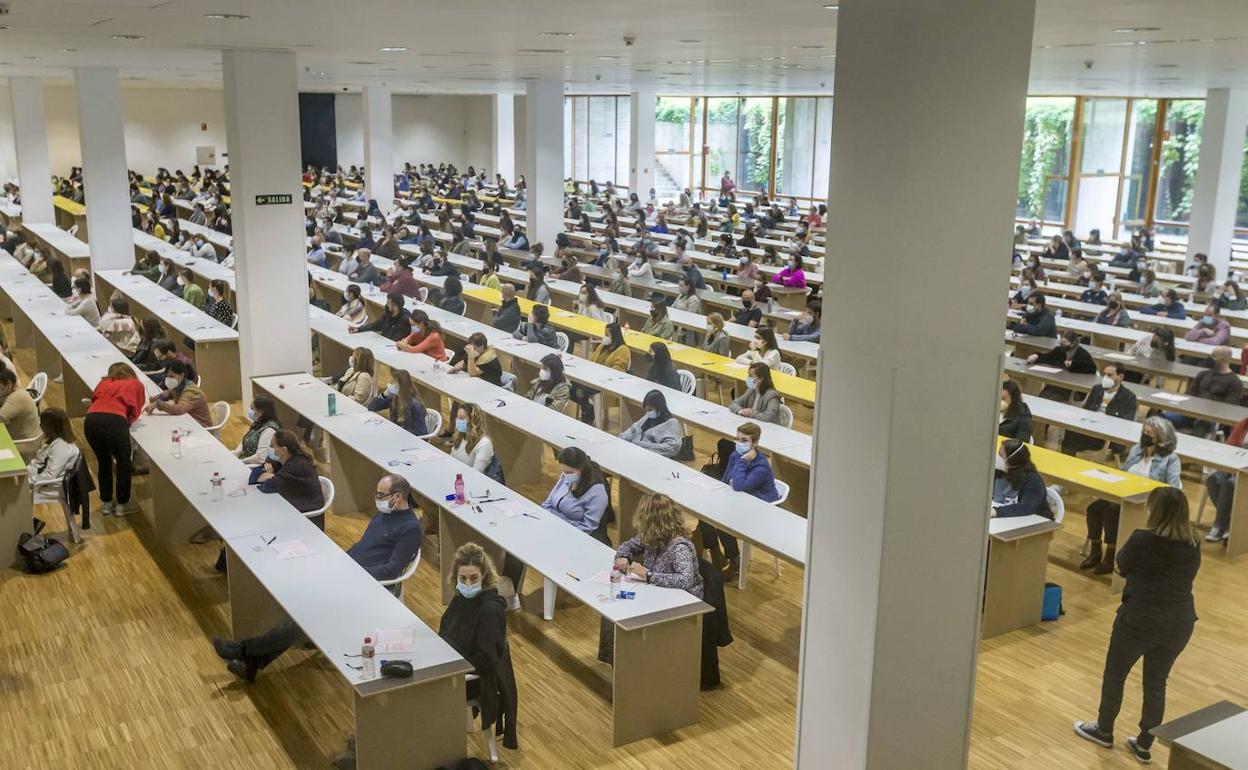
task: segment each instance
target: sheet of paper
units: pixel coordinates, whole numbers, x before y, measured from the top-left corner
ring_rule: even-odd
[[[735,370],[745,370],[749,367],[747,365],[734,362],[723,365],[726,369]]]
[[[202,436],[194,435],[183,436],[180,441],[183,450],[197,449],[208,445],[208,439]]]
[[[532,504],[524,500],[512,499],[487,504],[499,512],[508,517],[518,517],[531,510]]]
[[[1130,361],[1134,360],[1134,357],[1126,354],[1120,353],[1108,353],[1103,357],[1115,360],[1124,361]]]
[[[678,481],[690,484],[700,489],[708,490],[716,490],[726,487],[724,483],[702,473],[697,473],[690,471],[680,473],[682,474]]]
[[[1153,397],[1165,400],[1174,403],[1179,403],[1190,400],[1190,396],[1163,391],[1152,393]]]
[[[0,451],[0,460],[9,460],[14,459],[15,456],[12,450],[4,449]]]
[[[307,556],[313,553],[309,547],[300,540],[293,540],[279,543],[275,543],[272,547],[282,561]]]
[[[1081,472],[1082,475],[1109,483],[1115,483],[1125,480],[1127,476],[1111,473],[1100,469],[1093,468]]]
[[[402,452],[414,461],[434,461],[446,458],[446,454],[431,446],[426,445],[405,450]]]
[[[380,424],[384,422],[385,418],[373,412],[358,412],[351,415],[354,418],[365,424]]]
[[[1029,368],[1033,371],[1048,373],[1059,373],[1063,370],[1059,368],[1042,365],[1034,365]]]
[[[376,631],[375,648],[376,654],[402,654],[415,652],[415,631],[411,629],[394,629],[392,630],[380,630]]]
[[[309,388],[314,387],[318,383],[315,381],[302,381],[297,384],[296,387],[301,388]]]

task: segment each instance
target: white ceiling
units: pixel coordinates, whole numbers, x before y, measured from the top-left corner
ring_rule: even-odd
[[[424,93],[522,91],[526,77],[563,77],[572,93],[613,93],[646,86],[667,94],[831,94],[833,78],[837,13],[822,6],[835,0],[738,0],[565,2],[557,0],[456,0],[21,0],[0,1],[10,9],[0,25],[0,75],[35,75],[67,81],[74,65],[118,66],[131,86],[220,87],[220,48],[230,47],[286,48],[297,52],[302,89],[317,90],[385,82],[398,92]],[[1030,92],[1037,94],[1094,93],[1169,96],[1198,96],[1211,86],[1248,86],[1248,0],[1038,0]],[[245,13],[247,20],[210,20],[210,13]],[[381,52],[390,45],[409,48],[402,52]],[[624,36],[636,36],[635,45],[625,46]],[[1158,27],[1136,33],[1114,30]],[[118,35],[141,35],[137,40],[117,39]]]

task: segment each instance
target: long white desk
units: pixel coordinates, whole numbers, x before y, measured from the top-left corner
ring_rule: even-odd
[[[54,224],[24,222],[22,228],[29,236],[40,244],[48,258],[57,258],[66,261],[67,275],[71,275],[75,270],[91,268],[88,245]]]

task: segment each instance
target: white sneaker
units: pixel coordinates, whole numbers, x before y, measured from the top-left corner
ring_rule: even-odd
[[[1208,542],[1220,542],[1224,537],[1222,529],[1218,526],[1214,524],[1204,539]]]
[[[124,517],[139,512],[138,505],[131,501],[117,507],[115,511],[114,515],[118,517]]]
[[[115,502],[109,501],[102,504],[101,513],[106,516],[110,516],[115,515],[116,507]]]

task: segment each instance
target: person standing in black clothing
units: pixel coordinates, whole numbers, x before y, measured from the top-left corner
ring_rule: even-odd
[[[1155,489],[1149,496],[1147,526],[1133,533],[1117,555],[1117,569],[1127,580],[1111,635],[1104,673],[1097,721],[1073,723],[1078,736],[1106,748],[1112,748],[1114,723],[1120,710],[1126,677],[1139,659],[1143,657],[1143,702],[1139,735],[1125,739],[1127,748],[1140,762],[1151,762],[1152,729],[1161,723],[1164,715],[1166,682],[1172,666],[1191,638],[1197,617],[1191,588],[1202,561],[1198,542],[1190,524],[1187,499],[1180,489],[1167,487]]]

